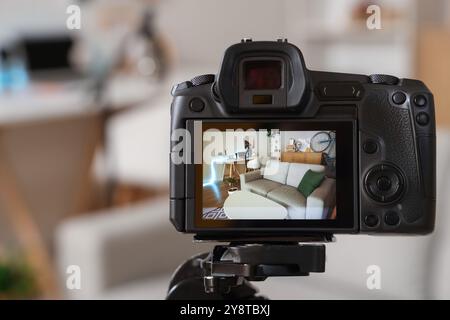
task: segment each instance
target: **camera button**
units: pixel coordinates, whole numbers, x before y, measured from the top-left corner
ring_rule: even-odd
[[[378,149],[378,145],[377,142],[371,139],[364,141],[363,148],[364,152],[368,154],[372,154],[376,153]]]
[[[190,110],[194,112],[199,112],[203,111],[204,107],[205,107],[205,103],[199,98],[194,98],[190,100],[189,105]]]
[[[360,84],[356,83],[347,83],[332,82],[328,83],[323,83],[318,86],[317,90],[319,97],[319,99],[324,100],[345,100],[349,99],[354,100],[358,100],[362,98],[363,90]]]
[[[364,219],[365,224],[369,227],[372,228],[376,227],[379,223],[379,217],[373,214],[369,214],[371,215],[367,215]]]
[[[371,168],[366,176],[364,181],[365,189],[370,197],[377,202],[386,203],[392,202],[398,199],[401,195],[403,190],[404,184],[404,179],[402,175],[399,170],[392,166],[383,164]]]
[[[399,215],[394,211],[390,211],[386,213],[384,217],[384,221],[387,225],[392,226],[393,226],[397,225],[400,221]]]
[[[419,95],[415,96],[414,100],[414,104],[419,107],[424,107],[426,105],[427,101],[426,97],[422,95]]]
[[[428,124],[429,122],[429,116],[425,112],[421,112],[416,115],[416,121],[419,125],[424,126]]]
[[[384,191],[388,191],[392,186],[392,180],[385,176],[382,176],[378,178],[377,182],[377,186],[379,190]]]
[[[393,102],[398,105],[405,103],[406,99],[406,95],[402,92],[395,92],[392,97]]]

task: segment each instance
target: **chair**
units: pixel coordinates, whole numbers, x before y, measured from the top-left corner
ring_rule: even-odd
[[[261,164],[258,157],[257,157],[253,159],[248,161],[247,164],[247,171],[248,169],[253,170],[257,170],[261,168]]]

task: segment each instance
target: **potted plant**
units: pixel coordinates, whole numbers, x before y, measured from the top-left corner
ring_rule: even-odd
[[[0,257],[0,300],[7,299],[30,299],[38,297],[38,291],[33,273],[28,265],[21,259],[14,258],[12,259],[7,259]]]
[[[224,179],[224,182],[227,183],[228,187],[228,193],[231,194],[236,191],[238,191],[238,188],[236,186],[238,182],[238,180],[236,178],[232,177],[228,177]]]

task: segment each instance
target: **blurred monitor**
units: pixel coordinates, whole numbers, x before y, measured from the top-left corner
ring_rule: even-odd
[[[71,68],[69,58],[71,47],[72,49],[73,41],[70,37],[60,36],[62,37],[44,38],[25,38],[23,41],[23,45],[28,67],[31,72],[38,71],[69,69]]]
[[[69,35],[43,35],[41,36],[25,36],[20,41],[20,46],[23,50],[23,54],[27,67],[29,73],[32,79],[59,80],[78,78],[80,75],[71,63],[70,55],[74,44],[74,39]]]

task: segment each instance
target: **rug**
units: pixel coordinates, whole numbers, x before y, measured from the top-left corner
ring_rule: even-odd
[[[213,208],[215,209],[208,208],[204,209],[203,215],[203,219],[216,220],[227,220],[228,218],[225,213],[223,207],[219,207],[221,208]]]

